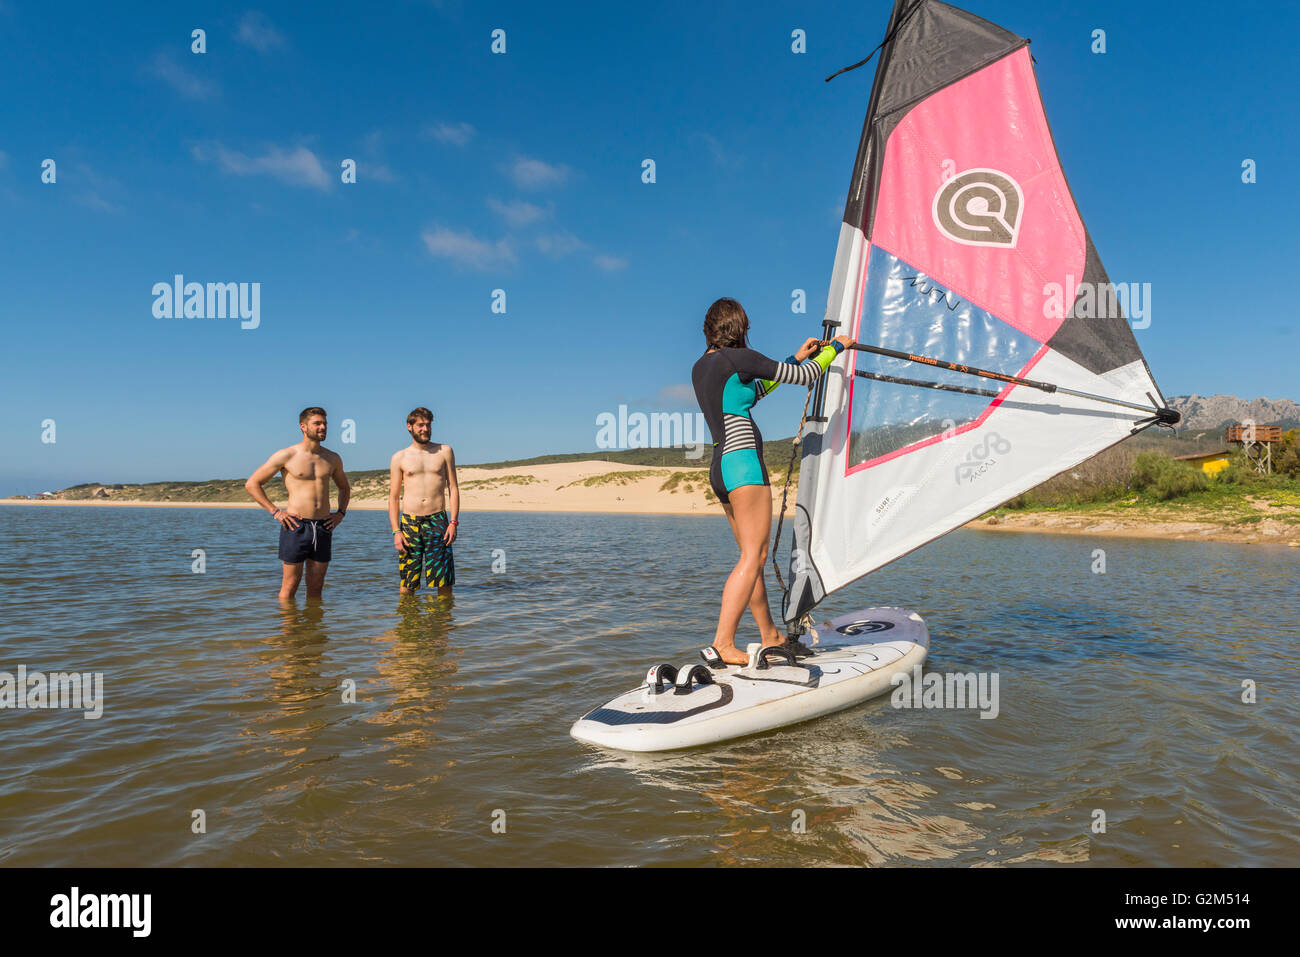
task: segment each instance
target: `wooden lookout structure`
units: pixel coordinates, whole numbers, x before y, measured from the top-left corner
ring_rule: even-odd
[[[1264,474],[1271,474],[1271,448],[1273,443],[1281,440],[1281,425],[1262,426],[1248,422],[1228,426],[1225,438],[1230,443],[1240,445],[1245,456],[1254,466],[1257,472]]]

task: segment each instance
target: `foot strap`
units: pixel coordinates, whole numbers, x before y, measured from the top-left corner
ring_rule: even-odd
[[[695,665],[688,669],[684,667],[677,674],[674,693],[678,695],[683,695],[691,692],[693,683],[703,686],[715,684],[710,670],[702,665]]]
[[[665,683],[672,684],[677,680],[678,669],[671,664],[663,663],[650,668],[646,676],[646,683],[655,695],[663,692]]]
[[[765,670],[769,668],[769,659],[778,659],[785,664],[791,666],[797,665],[795,655],[783,645],[772,645],[761,648],[755,660],[755,670]]]
[[[728,666],[716,649],[710,645],[700,650],[699,654],[707,666],[714,670],[723,670]]]

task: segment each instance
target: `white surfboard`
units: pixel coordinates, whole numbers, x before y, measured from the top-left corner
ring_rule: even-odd
[[[801,722],[847,708],[891,690],[891,677],[922,663],[928,654],[928,629],[918,614],[898,608],[872,608],[845,615],[818,627],[812,656],[800,659],[793,666],[782,660],[759,661],[757,645],[752,645],[749,665],[695,671],[696,661],[677,669],[652,668],[645,683],[581,717],[569,732],[577,740],[610,749],[641,752],[661,751],[705,745]]]

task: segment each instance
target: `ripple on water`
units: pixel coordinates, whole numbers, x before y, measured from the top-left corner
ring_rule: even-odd
[[[689,661],[712,634],[720,584],[735,550],[721,518],[473,513],[457,546],[457,595],[398,598],[381,513],[354,512],[339,534],[325,602],[283,609],[273,600],[278,568],[264,518],[250,510],[0,509],[0,666],[104,672],[105,716],[96,722],[68,712],[3,711],[6,768],[0,769],[0,860],[7,864],[538,864],[1001,865],[1037,862],[1108,865],[1297,864],[1297,599],[1295,549],[959,532],[846,589],[832,601],[838,611],[877,604],[915,606],[933,629],[929,670],[999,674],[999,714],[894,709],[887,698],[808,724],[692,752],[639,756],[604,752],[574,743],[566,732],[577,715],[636,682],[649,663]],[[103,561],[90,581],[74,560],[90,543]],[[191,573],[192,549],[207,550],[206,574]],[[1106,549],[1107,574],[1092,575],[1093,551]],[[191,833],[194,811],[206,813],[207,834]],[[495,549],[505,549],[506,574],[492,573]],[[1257,688],[1257,703],[1242,702],[1243,681]]]

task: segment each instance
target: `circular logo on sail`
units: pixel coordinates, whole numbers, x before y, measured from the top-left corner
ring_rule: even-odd
[[[993,169],[977,168],[962,172],[943,184],[934,197],[933,218],[936,225],[948,238],[966,245],[1015,247],[1023,203],[1020,185],[1005,173]]]
[[[894,628],[894,623],[886,621],[864,620],[849,623],[837,628],[836,631],[842,634],[856,636],[856,635],[876,633]]]
[[[1011,450],[1011,443],[995,432],[989,432],[984,438],[967,452],[965,460],[957,465],[955,471],[956,484],[960,484],[965,480],[972,483],[998,461],[993,455],[1007,455]]]

